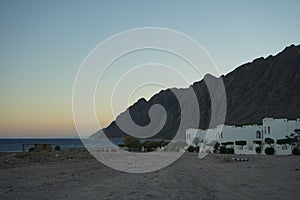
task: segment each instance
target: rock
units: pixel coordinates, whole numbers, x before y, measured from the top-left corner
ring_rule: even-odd
[[[246,158],[232,158],[233,161],[239,161],[243,162],[246,161],[250,161]]]

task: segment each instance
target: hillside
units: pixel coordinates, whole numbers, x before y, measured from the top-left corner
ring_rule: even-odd
[[[258,58],[237,68],[225,76],[221,76],[225,85],[227,102],[227,108],[225,124],[230,125],[251,124],[260,123],[264,117],[285,118],[294,119],[300,116],[300,46],[291,45],[275,56],[270,56],[266,58]],[[186,104],[180,109],[179,104],[176,97],[170,89],[164,90],[155,95],[148,101],[141,99],[128,108],[132,118],[139,126],[146,126],[150,121],[148,114],[149,108],[154,104],[160,104],[167,110],[167,117],[166,122],[163,128],[154,138],[160,138],[171,139],[177,131],[181,118],[181,109],[190,109],[191,117],[195,116],[189,102],[189,90],[193,89],[197,96],[199,102],[200,114],[201,119],[198,127],[193,127],[188,124],[179,131],[184,136],[185,128],[208,128],[211,114],[211,102],[207,87],[203,80],[194,83],[191,87],[184,89],[175,89]],[[93,135],[95,137],[104,132],[110,138],[118,138],[123,137],[126,135],[113,121],[109,126]],[[122,119],[123,112],[116,119]],[[157,116],[157,124],[161,118]],[[219,78],[213,78],[216,82]]]

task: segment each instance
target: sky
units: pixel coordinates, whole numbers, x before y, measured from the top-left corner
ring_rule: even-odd
[[[156,0],[148,1],[141,0],[79,1],[58,0],[48,1],[27,1],[1,0],[0,5],[0,88],[1,95],[0,106],[0,137],[73,137],[77,136],[72,113],[72,96],[73,86],[77,72],[83,61],[92,49],[101,42],[113,35],[129,29],[145,27],[159,27],[171,29],[184,33],[198,42],[208,53],[218,68],[221,74],[226,74],[241,64],[249,62],[258,57],[264,57],[277,54],[287,46],[300,43],[300,1],[295,0],[279,1],[232,1],[197,1]],[[116,115],[141,97],[149,98],[163,88],[158,85],[149,85],[140,90],[132,91],[129,99],[117,98],[113,103],[116,107],[112,114],[102,101],[95,106],[100,125],[104,127],[110,123]],[[137,60],[150,62],[152,57],[155,61],[163,60],[178,65],[185,70],[185,64],[168,54],[147,51],[133,55],[113,67],[108,79],[121,72],[120,66],[129,65]],[[186,75],[191,77],[187,85],[201,79],[187,69]],[[108,81],[100,85],[108,90],[113,83]],[[97,91],[96,100],[102,97],[107,93]]]

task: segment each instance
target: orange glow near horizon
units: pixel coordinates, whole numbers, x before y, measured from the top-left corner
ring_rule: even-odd
[[[70,106],[54,106],[43,108],[45,107],[34,105],[29,105],[24,103],[23,105],[13,106],[1,106],[0,123],[1,130],[0,131],[0,137],[76,137],[78,136],[73,118],[72,110]],[[103,128],[110,124],[113,120],[112,115],[102,115],[98,117],[100,126]],[[107,116],[111,118],[105,117]]]

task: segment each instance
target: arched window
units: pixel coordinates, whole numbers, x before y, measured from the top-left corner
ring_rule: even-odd
[[[262,132],[258,131],[256,133],[256,138],[261,138],[261,133]]]

